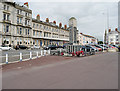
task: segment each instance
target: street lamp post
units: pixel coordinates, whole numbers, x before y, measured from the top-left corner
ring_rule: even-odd
[[[107,19],[107,30],[109,30],[109,12],[107,7],[106,18]],[[106,36],[104,36],[105,33],[103,34],[103,52],[105,52],[105,50],[104,50],[106,48],[104,47],[105,41],[104,40],[106,39],[104,37],[106,37]],[[102,13],[105,14],[105,13]],[[106,31],[105,31],[106,32]]]

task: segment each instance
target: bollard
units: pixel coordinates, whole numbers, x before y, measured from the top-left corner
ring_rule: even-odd
[[[92,52],[92,49],[90,47],[90,52]]]
[[[36,52],[37,54],[37,59],[38,57],[38,52]]]
[[[48,55],[50,54],[50,49],[47,51]]]
[[[41,56],[43,56],[43,51],[41,49]]]
[[[46,56],[46,50],[44,50],[44,56]]]
[[[46,53],[48,56],[48,51],[50,50],[47,50]]]
[[[60,47],[60,52],[61,54],[62,50]]]
[[[20,61],[22,61],[22,53],[20,53]]]
[[[50,54],[50,48],[48,51],[48,54]]]
[[[44,55],[44,49],[43,51],[43,57]]]
[[[30,52],[30,59],[32,59],[32,52]]]
[[[6,54],[6,64],[8,64],[8,54]]]
[[[85,57],[87,54],[87,49],[85,47]]]
[[[85,47],[85,52],[87,52],[87,49]]]

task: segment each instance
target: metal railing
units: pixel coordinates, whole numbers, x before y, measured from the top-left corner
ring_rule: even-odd
[[[16,51],[17,56],[16,54],[15,56],[15,51],[13,55],[13,53],[8,54],[7,52],[4,56],[0,56],[0,59],[2,59],[2,62],[0,63],[1,65],[4,64],[12,63],[16,62],[29,60],[32,59],[38,58],[42,56],[46,56],[50,54],[50,50],[42,50],[38,51],[30,51],[26,53],[22,52],[18,52],[18,55]]]

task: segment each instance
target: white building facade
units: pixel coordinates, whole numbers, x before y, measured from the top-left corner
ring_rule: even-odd
[[[51,44],[58,45],[62,45],[67,42],[69,42],[69,30],[67,30],[67,25],[64,25],[64,27],[62,27],[62,23],[61,23],[58,25],[54,24],[56,23],[56,21],[52,22],[49,22],[49,20],[44,21],[46,22],[39,20],[41,19],[33,19],[32,16],[32,10],[24,6],[19,6],[21,5],[14,3],[16,2],[0,2],[0,36],[0,46],[3,45],[10,46],[15,46],[19,44],[20,45],[25,45],[29,47],[34,46],[32,45],[45,46],[43,45],[47,46]],[[39,16],[38,18],[40,18]]]
[[[33,45],[41,46],[42,48],[42,46],[55,45],[61,45],[61,47],[64,43],[68,43],[69,41],[69,30],[67,29],[67,25],[64,25],[64,27],[62,27],[62,23],[59,23],[59,25],[56,25],[56,21],[50,22],[48,18],[47,17],[45,22],[40,20],[40,15],[37,15],[36,19],[33,19],[32,22],[32,28],[33,34],[32,32],[33,40]]]
[[[32,11],[29,9],[23,6],[21,6],[15,3],[11,2],[3,2],[1,3],[0,4],[0,9],[1,7],[0,14],[0,34],[2,37],[1,44],[15,46],[13,45],[22,44],[29,46],[32,45],[32,40],[31,36],[32,26],[31,28],[32,22]]]
[[[115,31],[111,31],[111,29],[109,29],[108,34],[108,44],[111,44],[116,45],[120,44],[120,33],[116,27]]]
[[[78,36],[79,45],[87,45],[91,44],[89,45],[93,44],[97,44],[98,42],[98,41],[95,37],[81,33],[79,33]]]

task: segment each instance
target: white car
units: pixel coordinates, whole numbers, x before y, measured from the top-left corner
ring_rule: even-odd
[[[13,48],[5,46],[1,46],[0,49],[1,50],[7,50],[5,51],[10,50]]]
[[[30,48],[32,49],[40,49],[40,46],[34,45],[34,46]]]

